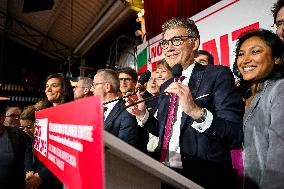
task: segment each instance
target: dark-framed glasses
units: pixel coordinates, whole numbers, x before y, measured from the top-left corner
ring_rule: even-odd
[[[23,130],[26,129],[31,129],[35,126],[33,125],[29,125],[25,126],[20,126],[19,128]]]
[[[97,85],[101,84],[105,84],[107,82],[102,82],[94,83],[93,81],[92,86],[94,89]]]
[[[159,42],[160,46],[164,49],[168,48],[170,41],[172,44],[172,45],[176,46],[180,46],[183,42],[189,38],[191,38],[191,36],[176,36],[172,37],[172,38],[168,40],[164,39]]]
[[[284,27],[284,20],[279,20],[275,22],[272,27],[276,28],[277,29],[281,27]]]
[[[123,81],[128,82],[132,81],[132,78],[119,78],[119,81],[122,82]]]

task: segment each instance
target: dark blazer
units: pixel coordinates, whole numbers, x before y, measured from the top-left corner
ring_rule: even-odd
[[[191,91],[193,99],[196,99],[195,102],[199,107],[208,109],[213,115],[213,120],[211,126],[206,131],[202,133],[191,127],[194,120],[189,116],[183,113],[181,122],[180,149],[184,171],[184,175],[202,186],[208,188],[227,188],[230,181],[232,166],[230,154],[230,148],[241,144],[243,137],[242,127],[243,105],[241,98],[236,92],[234,88],[234,78],[231,71],[228,67],[210,65],[204,66],[197,63],[194,68],[188,85]],[[151,115],[144,126],[151,132],[160,138],[158,147],[158,151],[161,150],[164,132],[164,128],[166,124],[170,100],[170,96],[163,95],[158,99],[158,121]],[[173,81],[172,79],[165,82],[161,87],[160,91],[164,91]]]
[[[1,185],[0,188],[5,188],[18,189],[25,188],[25,173],[26,171],[30,171],[32,166],[32,149],[30,145],[29,144],[29,138],[23,131],[16,127],[4,127],[7,132],[8,136],[8,140],[10,140],[12,147],[12,148],[14,155],[14,160],[13,162],[15,163],[13,172],[14,176],[11,180],[0,180]]]
[[[128,143],[129,144],[138,147],[139,141],[138,136],[139,138],[139,131],[141,130],[140,126],[138,126],[136,118],[126,111],[124,102],[120,99],[111,111],[104,122],[104,126],[105,130],[109,132]]]

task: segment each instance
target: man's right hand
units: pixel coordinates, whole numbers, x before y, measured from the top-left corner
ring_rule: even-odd
[[[145,102],[141,102],[141,103],[135,105],[128,108],[127,107],[127,111],[131,114],[135,116],[140,120],[142,120],[146,113],[146,107]],[[142,94],[138,91],[135,95],[130,96],[125,99],[125,105],[127,106],[133,104],[138,101],[143,100]],[[127,95],[131,94],[130,92],[125,95]]]

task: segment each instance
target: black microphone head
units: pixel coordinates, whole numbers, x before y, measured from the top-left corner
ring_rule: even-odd
[[[179,78],[182,74],[183,69],[181,65],[182,64],[175,64],[172,69],[172,74],[174,78]]]
[[[139,82],[142,86],[143,85],[148,82],[151,76],[151,72],[148,70],[147,70],[143,72],[140,77],[138,81],[138,84]]]

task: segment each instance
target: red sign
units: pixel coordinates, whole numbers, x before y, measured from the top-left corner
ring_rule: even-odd
[[[34,142],[34,153],[38,158],[41,161],[66,185],[68,189],[104,189],[103,150],[103,141],[102,137],[103,125],[103,114],[101,97],[94,96],[85,98],[61,105],[36,112],[36,122]]]

